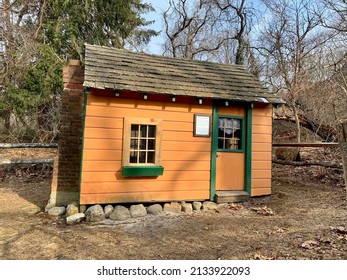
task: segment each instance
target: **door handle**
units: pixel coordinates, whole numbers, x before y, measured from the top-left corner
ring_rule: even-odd
[[[217,159],[220,155],[219,153],[216,153],[216,154]]]

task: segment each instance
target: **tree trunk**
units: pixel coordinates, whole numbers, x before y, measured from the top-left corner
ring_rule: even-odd
[[[334,142],[337,141],[337,133],[335,128],[326,124],[321,124],[310,118],[306,115],[302,114],[298,114],[298,117],[300,122],[300,126],[308,129],[319,136],[324,141],[330,142]],[[286,116],[275,116],[275,120],[281,120],[291,122],[297,124],[297,123],[294,117]]]
[[[293,107],[293,111],[295,119],[297,134],[297,142],[300,143],[301,141],[301,129],[300,120],[298,114],[297,108],[296,108],[294,104]]]
[[[347,190],[347,119],[343,119],[338,122],[338,131],[339,141],[342,159],[342,161],[344,172],[344,177],[346,192]]]
[[[5,124],[4,125],[7,133],[9,133],[11,128],[11,116],[10,112],[5,112],[4,119]]]
[[[301,162],[296,161],[286,160],[276,159],[272,159],[272,162],[278,164],[296,166],[319,166],[337,169],[342,169],[342,167],[340,163],[336,162],[332,162],[322,161],[313,160],[299,161]]]

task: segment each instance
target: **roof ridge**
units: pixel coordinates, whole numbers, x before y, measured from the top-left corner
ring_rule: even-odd
[[[155,58],[159,59],[170,60],[180,62],[190,63],[195,64],[218,65],[224,66],[231,67],[245,71],[252,75],[246,68],[244,65],[215,62],[213,61],[193,60],[182,58],[173,57],[161,55],[153,54],[142,52],[137,52],[129,50],[123,48],[119,48],[101,45],[91,44],[84,43],[86,47],[95,47],[96,49],[100,48],[107,49],[114,53],[118,52],[122,52],[126,54],[130,54]]]

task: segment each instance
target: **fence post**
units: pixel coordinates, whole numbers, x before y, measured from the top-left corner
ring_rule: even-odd
[[[344,178],[346,190],[347,192],[347,119],[340,119],[338,123],[338,133],[340,148],[342,159],[343,168],[344,172]]]

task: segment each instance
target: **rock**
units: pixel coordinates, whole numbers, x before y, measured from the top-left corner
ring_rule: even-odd
[[[216,210],[217,208],[217,204],[213,202],[209,201],[204,201],[206,202],[203,202],[202,206],[203,210],[208,211],[212,210]]]
[[[300,155],[299,148],[285,147],[275,148],[275,155],[277,159],[283,160],[296,161],[296,160],[300,161]]]
[[[113,220],[123,221],[131,218],[131,217],[129,209],[123,206],[119,205],[117,205],[114,209],[112,213],[110,214],[109,218]]]
[[[79,208],[79,212],[81,213],[85,213],[87,209],[86,205],[80,205]]]
[[[201,210],[202,204],[201,202],[195,201],[192,203],[192,206],[193,210],[197,210],[197,211]]]
[[[79,210],[75,203],[72,203],[68,205],[66,209],[66,215],[67,217],[75,214],[79,213]]]
[[[182,207],[182,211],[186,213],[191,213],[193,212],[193,208],[191,203],[185,203],[181,205]]]
[[[48,214],[50,215],[57,216],[63,215],[65,212],[65,207],[63,206],[59,207],[53,207],[48,210]]]
[[[114,208],[112,205],[106,205],[104,209],[105,217],[105,218],[109,218],[110,214],[113,212]]]
[[[132,205],[130,208],[130,214],[132,218],[134,218],[143,217],[147,215],[147,213],[146,209],[143,204],[138,204],[140,205]]]
[[[66,218],[66,222],[68,225],[72,225],[77,224],[84,220],[85,218],[85,214],[83,213],[77,213],[72,215],[71,215]]]
[[[85,213],[86,221],[89,222],[97,222],[102,221],[105,219],[105,215],[103,209],[101,205],[93,205],[87,209]]]
[[[49,201],[47,205],[45,207],[45,212],[48,213],[48,212],[51,208],[55,207],[55,205]]]
[[[164,212],[179,213],[181,212],[182,208],[181,209],[181,204],[180,204],[177,202],[172,202],[170,203],[165,203],[164,206]]]
[[[147,212],[148,214],[157,215],[163,212],[162,206],[159,204],[152,204],[154,205],[150,205],[147,209]]]

